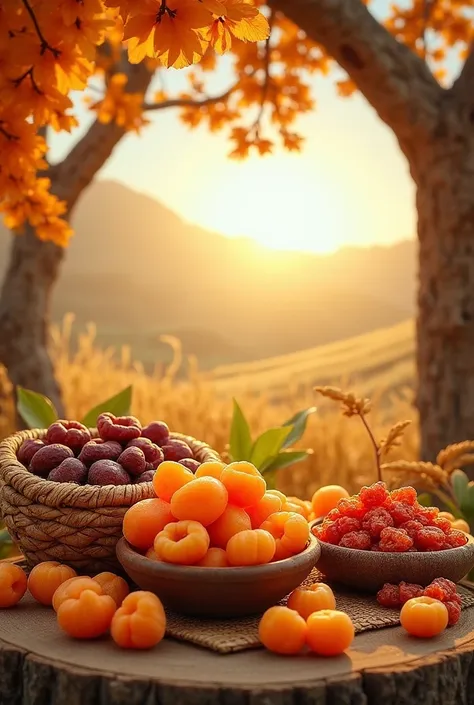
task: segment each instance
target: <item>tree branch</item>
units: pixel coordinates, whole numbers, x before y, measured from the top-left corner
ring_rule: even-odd
[[[472,42],[469,53],[461,73],[458,78],[453,84],[451,90],[457,101],[469,111],[471,111],[472,116],[470,119],[474,122],[474,99],[474,42]]]
[[[178,99],[171,99],[155,103],[145,103],[142,108],[146,111],[156,111],[171,108],[196,107],[197,108],[217,103],[226,100],[238,87],[239,81],[225,92],[217,96],[212,96],[199,100],[188,98]]]
[[[384,122],[393,130],[405,152],[410,152],[418,140],[436,126],[438,103],[443,90],[434,78],[425,62],[407,47],[396,40],[372,15],[360,0],[269,0],[270,6],[282,12],[305,32],[309,38],[323,46],[348,74]]]

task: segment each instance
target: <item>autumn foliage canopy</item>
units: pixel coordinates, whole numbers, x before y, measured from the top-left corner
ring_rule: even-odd
[[[7,227],[18,230],[27,222],[35,228],[38,238],[65,246],[72,232],[66,218],[67,204],[52,194],[47,173],[45,128],[70,132],[77,124],[70,92],[85,90],[94,75],[101,81],[101,96],[86,92],[85,99],[101,123],[114,122],[124,130],[139,131],[148,121],[146,112],[167,107],[180,107],[182,120],[192,128],[204,122],[212,132],[230,125],[233,158],[245,158],[252,148],[263,154],[270,152],[277,136],[287,150],[299,150],[303,139],[291,128],[297,116],[313,107],[309,77],[314,72],[327,73],[334,61],[291,22],[260,0],[30,0],[5,0],[0,3],[0,206]],[[465,1],[455,0],[413,0],[411,6],[393,7],[384,25],[402,42],[428,61],[440,81],[448,51],[463,55],[474,36]],[[150,96],[129,90],[126,65],[145,64],[151,74],[167,68],[179,69],[196,64],[196,69],[187,73],[190,91],[171,98],[163,89]],[[235,80],[221,96],[207,98],[205,74],[214,69],[219,54],[230,53]],[[348,79],[338,81],[339,93],[349,96],[356,86]],[[271,137],[263,135],[263,123],[270,128]]]

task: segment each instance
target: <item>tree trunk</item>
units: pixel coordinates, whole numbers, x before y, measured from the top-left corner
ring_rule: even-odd
[[[439,126],[431,141],[419,151],[412,172],[417,184],[418,231],[419,241],[419,284],[417,329],[418,407],[421,419],[421,458],[433,461],[439,451],[449,444],[474,438],[474,130],[469,114],[454,108],[441,114]]]
[[[53,286],[57,278],[60,265],[64,255],[64,250],[50,243],[41,242],[35,235],[31,228],[27,227],[23,235],[12,236],[10,262],[4,280],[0,298],[0,360],[7,369],[11,382],[37,391],[46,395],[52,400],[61,417],[64,413],[59,387],[54,375],[53,367],[48,350],[49,304]]]

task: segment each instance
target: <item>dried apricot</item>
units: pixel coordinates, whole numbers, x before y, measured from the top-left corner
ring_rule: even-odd
[[[229,497],[229,503],[245,508],[254,505],[264,496],[266,489],[266,482],[255,466],[250,463],[245,461],[230,463],[223,471],[221,476],[221,480],[227,489]]]
[[[68,579],[58,587],[53,596],[52,605],[54,610],[57,612],[62,603],[70,599],[77,599],[82,592],[87,589],[94,592],[100,596],[102,593],[102,587],[95,581],[91,578],[86,576],[79,576]]]
[[[174,517],[180,520],[190,520],[199,522],[204,526],[208,526],[217,520],[224,512],[228,503],[228,493],[226,488],[222,482],[212,477],[200,477],[186,484],[174,493],[171,499],[171,511]],[[158,473],[162,466],[159,466]]]
[[[242,508],[229,504],[219,518],[207,527],[210,539],[211,546],[225,549],[230,538],[239,532],[252,528],[250,518],[246,511]]]
[[[335,609],[336,605],[335,595],[329,586],[323,583],[314,583],[313,585],[297,588],[291,593],[288,599],[287,606],[292,609],[298,612],[306,620],[313,612],[325,609]]]
[[[306,641],[307,629],[307,625],[304,619],[295,611],[287,607],[281,606],[275,606],[268,609],[261,618],[259,625],[259,639],[264,646],[271,651],[281,654],[295,654],[301,651]]]
[[[158,467],[153,478],[153,484],[156,496],[169,503],[175,492],[194,479],[194,474],[177,462],[171,461],[164,461]]]
[[[44,605],[51,606],[53,601],[53,597],[57,589],[68,580],[77,576],[76,571],[70,567],[54,561],[50,561],[40,563],[33,567],[28,577],[28,587],[29,591],[35,600]]]
[[[260,528],[261,524],[273,513],[281,511],[282,507],[282,499],[268,490],[261,499],[255,504],[246,509],[251,521],[252,528]]]
[[[133,546],[141,550],[146,550],[152,546],[155,538],[160,531],[168,524],[175,520],[171,512],[171,505],[160,498],[144,499],[133,505],[126,511],[123,521],[123,533],[127,541]]]
[[[116,644],[122,648],[147,649],[154,647],[164,638],[166,629],[166,615],[161,601],[152,592],[138,591],[127,596],[120,607],[113,616],[110,629],[112,637]]]
[[[400,614],[400,620],[401,624],[411,635],[422,638],[426,638],[433,637],[439,634],[447,627],[449,619],[448,611],[446,607],[442,602],[427,596],[422,596],[407,601],[402,608]]]
[[[12,563],[6,562],[0,564],[0,609],[7,608],[14,606],[21,600],[25,593],[27,588],[27,577],[25,572],[18,566]]]
[[[192,565],[203,559],[209,547],[209,535],[206,529],[198,522],[189,520],[185,520],[169,524],[156,536],[154,543],[154,550],[158,559],[170,563],[186,565]]]
[[[304,550],[308,542],[309,536],[309,526],[306,520],[299,514],[288,512],[278,512],[269,516],[267,520],[261,525],[262,529],[272,534],[276,541],[276,545],[275,560],[280,560],[299,553]]]
[[[195,478],[207,476],[213,477],[220,480],[223,471],[225,467],[225,464],[218,461],[209,461],[201,464],[199,468],[195,471]]]
[[[469,524],[463,519],[458,519],[451,522],[451,527],[453,530],[457,530],[465,533],[470,534],[471,530]]]
[[[96,638],[104,634],[108,631],[117,608],[115,601],[108,595],[99,594],[93,590],[85,589],[76,597],[71,597],[62,602],[58,609],[57,618],[59,626],[70,636],[80,639]]]
[[[313,511],[316,517],[326,516],[330,511],[336,507],[339,500],[345,498],[349,498],[350,496],[347,490],[341,486],[337,485],[328,485],[316,490],[311,499]]]
[[[103,572],[93,577],[93,580],[97,582],[102,588],[102,594],[112,596],[118,608],[120,607],[125,598],[129,595],[130,591],[128,584],[122,577],[110,572]]]
[[[307,620],[307,643],[310,649],[319,655],[324,656],[334,656],[342,654],[351,644],[354,638],[355,632],[354,626],[349,616],[345,613],[337,610],[328,609],[318,611],[311,614]]]
[[[276,549],[276,545],[275,540],[269,532],[261,529],[250,529],[235,534],[229,541],[226,548],[227,557],[228,561],[231,566],[245,566],[265,564],[270,562],[274,557]]]
[[[227,558],[227,554],[225,550],[221,548],[210,547],[204,557],[195,565],[202,567],[228,567],[229,565]]]

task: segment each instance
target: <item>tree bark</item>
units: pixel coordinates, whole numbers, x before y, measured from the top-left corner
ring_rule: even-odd
[[[60,272],[61,264],[65,256],[65,250],[50,243],[40,241],[35,235],[33,229],[28,226],[23,234],[12,234],[10,262],[4,280],[0,296],[0,361],[7,369],[11,382],[44,394],[53,401],[60,416],[64,416],[64,407],[48,349],[48,336],[51,294]],[[82,192],[91,182],[125,133],[124,129],[114,123],[106,125],[96,120],[85,135],[72,149],[62,162],[49,168],[46,174],[51,180],[51,191],[67,203],[69,217]],[[152,75],[144,64],[134,65],[125,63],[116,69],[126,71],[129,78],[127,91],[145,93]]]

